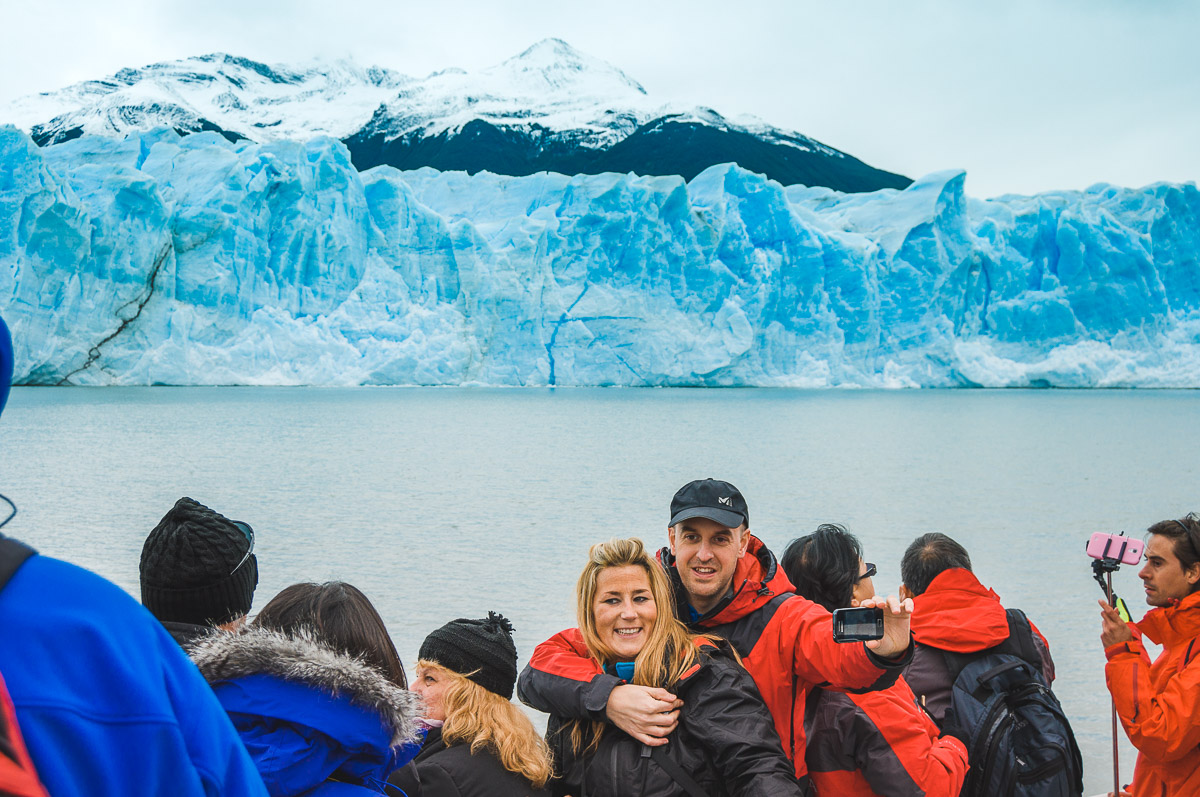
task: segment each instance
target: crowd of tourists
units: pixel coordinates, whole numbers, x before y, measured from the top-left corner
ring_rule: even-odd
[[[431,630],[407,672],[381,616],[364,593],[347,582],[293,584],[249,616],[259,573],[253,528],[189,498],[180,498],[146,537],[140,557],[141,605],[113,583],[0,534],[0,795],[405,795],[409,797],[734,797],[800,795],[1081,795],[1082,761],[1070,725],[1050,686],[1056,675],[1049,642],[1032,620],[975,578],[968,550],[946,534],[917,537],[903,554],[899,595],[876,595],[869,551],[843,526],[828,523],[792,541],[778,559],[750,530],[749,508],[740,490],[725,481],[702,479],[683,485],[670,500],[665,546],[655,552],[637,537],[596,542],[585,555],[576,588],[576,625],[535,647],[520,674],[511,622],[491,606]],[[1152,609],[1136,623],[1102,600],[1101,623],[1107,678],[1119,719],[1140,755],[1127,794],[1200,795],[1200,519],[1194,514],[1150,525],[1141,577]],[[846,609],[871,609],[877,632],[846,640],[835,634],[835,619]],[[12,378],[12,344],[0,319],[0,411]],[[541,735],[513,697],[550,717]],[[1152,663],[1142,637],[1164,647]]]

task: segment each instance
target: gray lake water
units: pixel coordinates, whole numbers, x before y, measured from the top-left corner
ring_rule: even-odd
[[[261,574],[255,609],[290,582],[342,579],[360,586],[375,602],[409,666],[425,634],[450,619],[501,611],[513,620],[522,663],[535,643],[574,623],[572,591],[589,544],[615,536],[640,536],[655,546],[665,542],[670,495],[687,480],[712,476],[738,484],[749,502],[752,530],[777,551],[821,522],[842,522],[859,535],[878,569],[877,590],[895,592],[901,552],[914,537],[931,529],[949,533],[970,549],[977,574],[1009,605],[1024,608],[1049,638],[1058,670],[1055,688],[1073,722],[1085,758],[1087,794],[1105,791],[1111,783],[1110,719],[1096,598],[1083,543],[1093,531],[1141,533],[1151,522],[1200,509],[1200,391],[865,391],[574,389],[17,388],[0,423],[0,488],[21,511],[5,532],[110,578],[137,596],[138,558],[145,535],[179,496],[188,495],[254,527]],[[1139,617],[1143,607],[1134,568],[1125,567],[1115,581]],[[1122,734],[1122,778],[1129,781],[1134,753]]]

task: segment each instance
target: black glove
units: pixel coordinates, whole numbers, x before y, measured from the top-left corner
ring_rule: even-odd
[[[960,725],[957,717],[952,707],[948,707],[940,725],[940,729],[943,736],[952,736],[960,741],[963,745],[969,749],[969,739],[970,735],[968,730]]]

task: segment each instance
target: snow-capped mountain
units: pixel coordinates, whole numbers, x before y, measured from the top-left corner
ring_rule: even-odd
[[[114,76],[19,100],[0,112],[0,120],[24,128],[39,145],[58,143],[83,135],[120,136],[164,126],[185,134],[211,130],[231,139],[263,143],[325,135],[344,140],[359,170],[386,163],[405,170],[423,167],[514,175],[551,171],[568,174],[613,172],[692,177],[715,163],[733,162],[783,183],[828,186],[845,192],[907,187],[909,179],[877,169],[820,142],[752,118],[727,119],[715,110],[665,104],[651,97],[639,83],[614,66],[580,52],[561,40],[547,39],[494,67],[474,73],[448,68],[420,80],[378,67],[363,68],[347,60],[301,66],[268,65],[220,53],[121,71]]]
[[[258,142],[326,135],[343,139],[370,119],[378,106],[412,79],[380,67],[361,68],[349,60],[312,63],[303,67],[272,66],[223,54],[212,54],[133,69],[125,69],[103,80],[86,81],[61,90],[20,99],[0,113],[2,120],[26,129],[40,145],[63,142],[84,134],[117,137],[156,127],[167,127],[186,133],[214,130],[233,140],[243,138]]]

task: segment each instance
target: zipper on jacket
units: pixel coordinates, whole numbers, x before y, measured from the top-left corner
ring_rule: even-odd
[[[640,755],[639,766],[642,772],[640,789],[637,793],[644,796],[647,792],[647,782],[652,752],[651,748],[643,743]]]
[[[786,754],[795,771],[796,765],[794,759],[796,752],[795,740],[796,738],[796,705],[798,693],[798,678],[793,672],[792,677],[792,693],[790,719],[789,725],[790,735],[789,745]],[[804,716],[801,718],[801,722],[807,722],[807,702]]]

